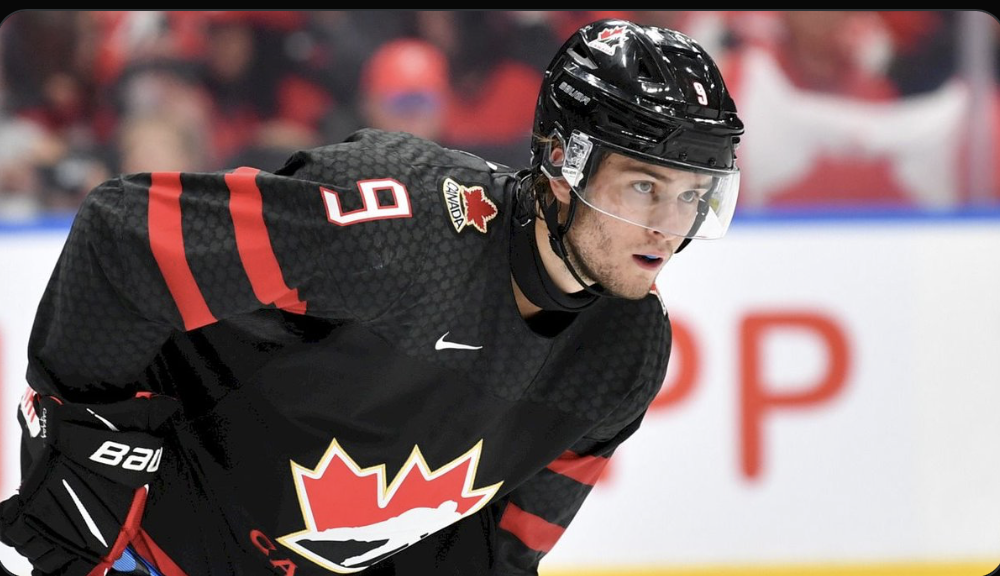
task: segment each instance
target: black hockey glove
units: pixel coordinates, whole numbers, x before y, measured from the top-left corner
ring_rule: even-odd
[[[24,430],[25,448],[33,460],[24,471],[19,493],[0,504],[0,541],[14,548],[32,563],[35,575],[102,576],[138,532],[149,483],[161,463],[163,444],[156,432],[177,409],[178,403],[167,396],[145,395],[117,403],[98,405],[64,403],[55,397],[31,394],[24,401],[18,418]]]

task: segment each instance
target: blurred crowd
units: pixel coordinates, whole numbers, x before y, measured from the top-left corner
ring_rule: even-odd
[[[91,187],[114,174],[156,170],[221,170],[246,165],[274,171],[293,150],[339,141],[362,126],[403,130],[519,168],[528,162],[528,142],[540,78],[551,54],[576,27],[598,18],[620,17],[681,30],[701,42],[718,59],[749,130],[739,152],[744,179],[743,210],[788,206],[872,205],[940,207],[996,203],[1000,197],[1000,99],[998,95],[998,23],[991,14],[956,11],[766,11],[219,11],[24,11],[12,13],[0,25],[0,220],[75,209]]]

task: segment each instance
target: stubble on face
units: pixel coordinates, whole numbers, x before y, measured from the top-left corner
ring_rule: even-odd
[[[606,291],[615,296],[632,300],[642,299],[649,294],[652,282],[646,275],[638,274],[629,261],[616,262],[613,248],[619,244],[609,228],[610,218],[600,213],[581,202],[577,208],[576,215],[566,237],[567,256],[570,263],[585,282],[600,284]]]

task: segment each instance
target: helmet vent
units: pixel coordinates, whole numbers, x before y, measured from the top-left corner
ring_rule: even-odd
[[[654,80],[654,74],[649,65],[645,59],[641,59],[638,61],[637,74],[638,79],[651,81]]]
[[[593,70],[598,68],[597,64],[585,54],[581,52],[578,45],[574,45],[567,49],[567,53],[577,64],[589,69]]]

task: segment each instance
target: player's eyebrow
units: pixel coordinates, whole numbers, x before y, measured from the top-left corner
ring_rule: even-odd
[[[636,161],[631,161],[623,167],[626,170],[632,172],[640,173],[654,179],[669,183],[673,181],[673,178],[657,172],[644,163]]]
[[[672,183],[676,180],[669,175],[657,171],[647,163],[634,159],[626,157],[623,162],[622,169],[627,171],[640,173],[653,179],[668,184]],[[704,180],[696,183],[695,189],[710,189],[712,180],[710,176],[704,175]]]

